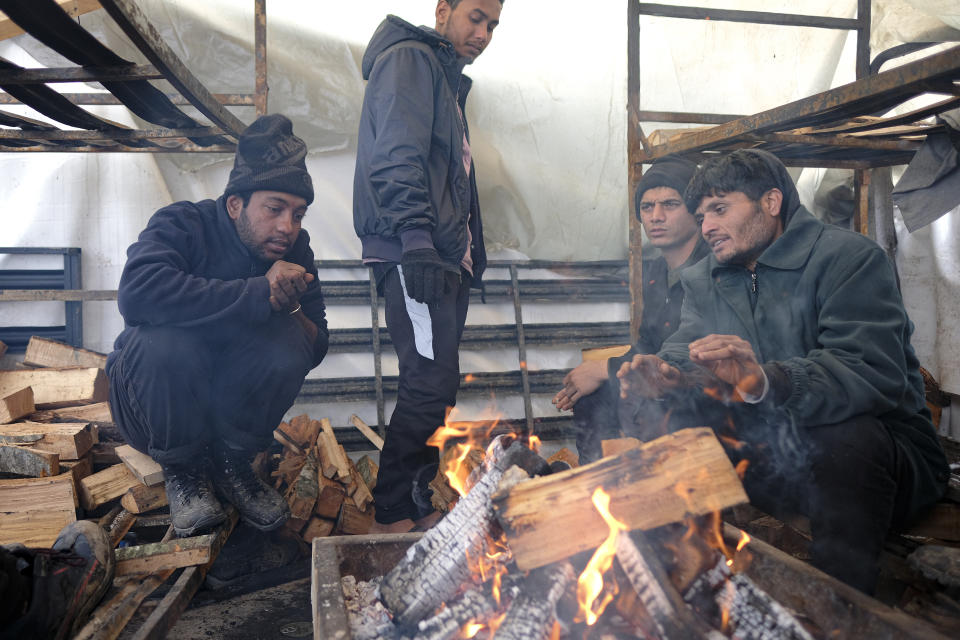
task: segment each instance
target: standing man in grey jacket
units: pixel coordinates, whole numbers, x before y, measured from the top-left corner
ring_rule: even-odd
[[[386,322],[399,359],[399,382],[397,403],[389,423],[375,491],[376,523],[371,532],[402,532],[435,519],[427,487],[435,472],[439,453],[425,441],[444,421],[446,409],[454,405],[459,382],[459,344],[464,326],[471,287],[479,287],[486,260],[474,172],[464,108],[471,81],[461,71],[485,50],[499,21],[503,0],[438,0],[435,29],[414,26],[394,16],[388,16],[373,35],[362,61],[363,76],[368,82],[361,115],[354,186],[354,227],[362,242],[363,260],[374,268],[378,289],[385,300]]]

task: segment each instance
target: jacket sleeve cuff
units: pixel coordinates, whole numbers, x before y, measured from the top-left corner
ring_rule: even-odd
[[[422,227],[418,227],[400,232],[400,238],[403,252],[434,247],[430,230]]]
[[[247,294],[254,303],[257,315],[252,319],[261,323],[267,321],[273,313],[273,309],[269,301],[270,293],[270,284],[265,276],[251,278],[248,282]]]
[[[781,406],[790,401],[795,402],[806,389],[808,378],[806,370],[801,366],[787,362],[772,362],[761,365],[769,383],[767,399],[771,400],[775,406]]]

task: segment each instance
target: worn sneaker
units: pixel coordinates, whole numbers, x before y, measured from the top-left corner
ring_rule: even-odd
[[[76,521],[63,529],[51,549],[33,549],[28,552],[33,555],[32,576],[32,590],[29,607],[25,615],[0,634],[3,638],[63,640],[73,636],[83,625],[89,615],[112,584],[115,568],[114,552],[106,532],[93,521]]]
[[[165,487],[174,531],[178,537],[188,537],[209,529],[225,521],[227,517],[213,491],[209,479],[202,466],[176,465],[164,465],[163,469],[166,482]]]
[[[255,454],[222,446],[214,447],[214,464],[216,471],[213,478],[214,483],[221,496],[237,508],[243,520],[261,531],[269,531],[280,527],[290,517],[290,511],[286,502],[278,492],[257,477],[251,466]]]

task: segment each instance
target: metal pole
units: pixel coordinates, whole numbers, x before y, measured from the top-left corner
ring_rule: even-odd
[[[523,322],[517,266],[513,264],[509,269],[511,278],[517,335],[518,352],[523,394],[526,431],[527,436],[533,435],[533,415],[525,336]]]
[[[255,93],[254,97],[256,116],[267,115],[268,95],[269,89],[267,81],[267,40],[265,0],[254,0],[255,6]]]

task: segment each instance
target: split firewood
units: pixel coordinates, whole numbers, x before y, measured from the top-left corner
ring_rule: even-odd
[[[19,542],[29,547],[51,547],[63,527],[76,520],[76,495],[71,474],[66,473],[47,478],[0,479],[0,544]]]
[[[0,424],[6,424],[33,413],[35,409],[34,402],[34,397],[32,387],[27,387],[17,390],[0,397]]]
[[[379,450],[382,451],[384,444],[384,439],[355,414],[350,416],[351,423]]]
[[[103,466],[111,466],[117,464],[123,464],[115,450],[123,443],[113,442],[102,443],[94,444],[90,451],[92,456],[94,466],[98,467]]]
[[[106,355],[53,340],[32,336],[28,343],[22,364],[38,367],[85,367],[104,368],[106,364]]]
[[[279,427],[273,431],[273,438],[282,445],[287,452],[294,455],[303,455],[306,451],[284,431]]]
[[[99,402],[93,404],[58,408],[50,410],[56,420],[74,421],[81,422],[89,422],[101,424],[113,424],[113,416],[108,402]]]
[[[656,553],[646,540],[643,532],[636,532],[632,534],[622,533],[617,538],[616,559],[640,600],[659,637],[666,638],[698,638],[707,636],[709,629],[695,618],[691,610],[682,597],[674,588]]]
[[[0,357],[2,357],[6,352],[8,347],[7,346],[3,341],[0,341]]]
[[[306,461],[306,454],[295,454],[287,453],[281,460],[278,465],[276,470],[272,472],[271,476],[277,476],[277,483],[275,488],[279,488],[283,483],[289,486],[294,483]]]
[[[111,520],[106,528],[110,539],[110,543],[112,547],[117,547],[136,522],[136,515],[125,509],[122,508]]]
[[[748,577],[742,573],[734,574],[728,565],[725,557],[720,553],[715,566],[701,575],[684,595],[684,600],[700,612],[701,616],[711,620],[718,628],[721,624],[721,612],[727,612],[734,637],[746,640],[812,640],[812,636],[787,609],[759,587]]]
[[[357,507],[363,510],[373,502],[373,497],[359,472],[351,462],[350,465],[351,479],[347,488],[347,494],[351,496]]]
[[[108,381],[102,368],[46,368],[44,369],[27,369],[0,371],[0,396],[4,397],[27,386],[33,387],[35,405],[41,409],[54,408],[73,405],[108,401]]]
[[[122,497],[121,500],[122,507],[132,513],[139,514],[169,505],[164,485],[147,486],[142,483],[130,488]]]
[[[493,496],[493,504],[518,567],[527,570],[555,562],[600,545],[610,529],[593,506],[591,497],[595,488],[604,487],[611,496],[610,512],[630,529],[648,529],[683,520],[688,514],[708,513],[748,501],[739,478],[711,429],[698,428],[679,431],[613,457],[603,458],[591,464],[526,482]]]
[[[131,472],[145,485],[149,487],[158,485],[164,482],[164,474],[160,465],[147,455],[135,449],[129,445],[123,445],[116,448],[116,453]]]
[[[318,493],[313,513],[322,518],[336,521],[340,514],[341,507],[344,502],[346,495],[346,489],[343,485],[318,473]]]
[[[59,455],[42,450],[21,446],[0,445],[0,472],[32,477],[41,477],[54,476],[60,474],[59,463]]]
[[[88,453],[81,458],[76,460],[60,460],[60,464],[61,472],[70,471],[72,474],[79,493],[79,481],[93,473],[92,454]]]
[[[363,479],[368,489],[372,492],[376,485],[379,468],[376,462],[368,455],[364,455],[356,461],[355,467]]]
[[[120,463],[84,478],[80,483],[80,503],[86,510],[91,510],[102,504],[120,497],[131,488],[142,483],[129,470],[124,464]]]
[[[531,571],[519,589],[517,597],[511,602],[504,619],[494,636],[494,640],[544,640],[549,637],[557,619],[556,604],[576,579],[574,569],[568,561],[559,563],[539,568]]]
[[[352,535],[367,534],[374,521],[374,513],[373,509],[362,510],[353,503],[352,499],[347,498],[344,502],[341,509],[340,516],[337,526],[338,531],[344,535]]]
[[[321,537],[327,537],[332,533],[336,525],[335,521],[319,517],[312,517],[302,533],[303,540],[308,543],[312,542],[314,538]]]
[[[460,499],[454,509],[407,551],[404,557],[383,580],[380,587],[381,599],[400,627],[412,627],[443,603],[449,601],[463,586],[478,579],[471,569],[469,558],[481,558],[488,550],[495,523],[490,497],[501,483],[511,486],[527,478],[529,472],[517,468],[507,475],[506,470],[517,464],[534,471],[548,469],[544,460],[517,441],[505,449],[504,438],[500,437],[488,448],[488,456],[479,479],[466,496]]]
[[[318,494],[318,465],[316,457],[312,450],[307,456],[304,464],[299,474],[288,490],[286,496],[291,512],[291,517],[298,520],[309,521],[315,506]]]
[[[960,505],[952,503],[938,503],[933,506],[926,515],[912,525],[905,533],[908,535],[931,538],[953,542],[960,542]]]
[[[216,539],[215,533],[179,539],[168,542],[160,542],[120,548],[115,550],[116,566],[116,576],[156,573],[164,570],[206,564],[211,558],[211,551]]]
[[[336,476],[337,480],[349,481],[350,475],[349,466],[345,452],[337,441],[330,420],[326,418],[319,420],[322,430],[317,440],[317,445],[319,449],[321,465],[324,475],[328,477]],[[333,474],[327,475],[332,468]]]
[[[444,470],[454,467],[456,459],[462,454],[456,446],[446,446],[441,454],[437,474],[429,484],[433,493],[431,501],[433,507],[442,513],[448,513],[459,497],[459,493],[451,487]],[[467,476],[472,476],[478,468],[482,468],[484,459],[483,451],[473,447],[461,463],[465,469]]]
[[[89,423],[46,423],[22,422],[10,424],[0,425],[0,443],[9,444],[24,444],[58,454],[63,459],[78,459],[85,455],[95,444],[95,431]]]
[[[317,421],[310,420],[308,415],[304,414],[291,419],[289,423],[284,422],[280,424],[275,431],[279,431],[286,440],[295,445],[294,450],[302,452],[307,450],[315,444],[320,427]]]
[[[447,640],[460,637],[460,630],[467,623],[485,625],[499,614],[513,599],[519,592],[518,584],[522,580],[507,576],[500,588],[500,599],[494,596],[495,581],[491,579],[479,586],[468,590],[447,605],[435,615],[418,623],[417,640]]]

